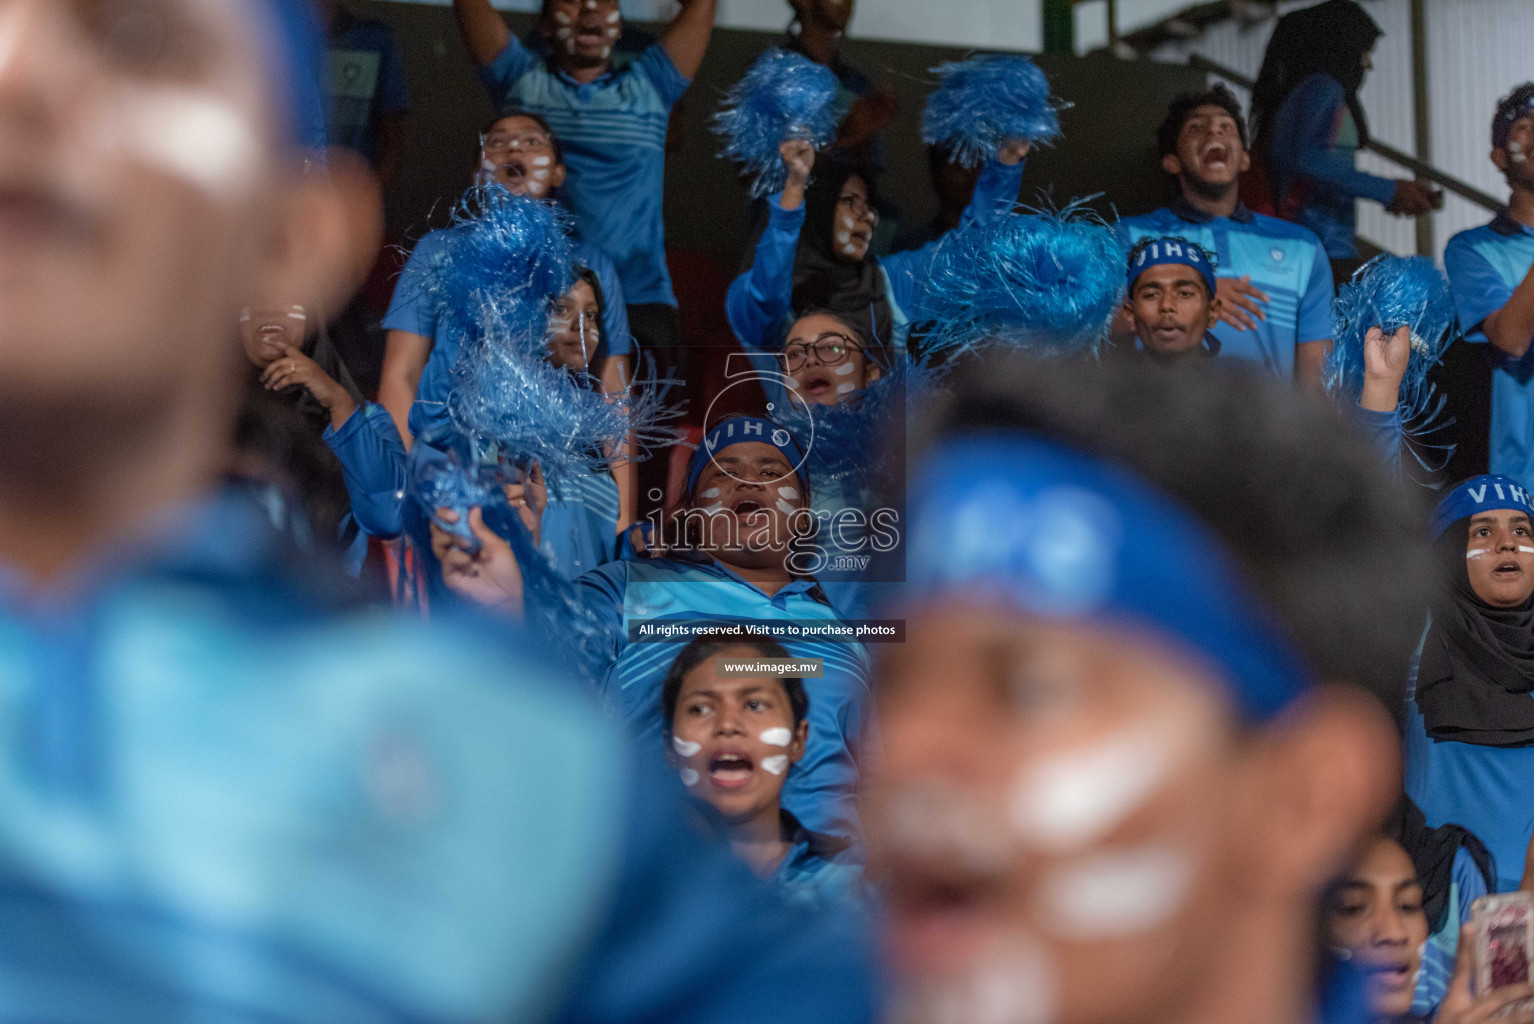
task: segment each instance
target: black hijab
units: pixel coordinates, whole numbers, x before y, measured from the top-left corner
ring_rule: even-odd
[[[889,350],[895,319],[885,291],[883,272],[872,255],[854,264],[837,257],[834,242],[839,197],[849,178],[860,177],[868,187],[870,207],[878,204],[873,173],[858,165],[822,155],[817,159],[814,174],[805,194],[806,217],[797,248],[790,305],[796,319],[807,311],[829,311],[844,319],[864,338],[872,340],[875,349]],[[755,244],[748,249],[746,269],[754,258]]]
[[[1251,112],[1256,132],[1256,148],[1264,148],[1271,134],[1274,116],[1295,86],[1314,73],[1322,73],[1336,80],[1345,91],[1347,104],[1356,124],[1360,143],[1368,139],[1367,123],[1357,95],[1365,74],[1362,60],[1383,33],[1375,22],[1354,0],[1328,0],[1317,5],[1292,12],[1280,18],[1268,43],[1252,96]]]
[[[1422,811],[1410,798],[1403,796],[1382,830],[1385,835],[1397,841],[1412,859],[1423,895],[1423,907],[1430,933],[1437,933],[1442,926],[1448,909],[1454,859],[1459,849],[1464,848],[1485,880],[1488,891],[1495,891],[1496,871],[1492,855],[1480,839],[1462,826],[1451,824],[1430,828]]]
[[[1471,589],[1465,558],[1469,519],[1451,524],[1434,546],[1445,583],[1435,601],[1431,627],[1425,639],[1417,677],[1416,699],[1431,738],[1507,748],[1534,744],[1534,597],[1513,608],[1496,608],[1482,601]]]

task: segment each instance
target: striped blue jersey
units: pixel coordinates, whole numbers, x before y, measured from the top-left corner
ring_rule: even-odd
[[[1143,237],[1178,236],[1194,242],[1217,255],[1216,274],[1222,278],[1239,278],[1250,274],[1251,283],[1270,297],[1264,309],[1267,319],[1258,321],[1255,330],[1241,330],[1221,321],[1213,331],[1222,344],[1219,358],[1234,358],[1257,363],[1285,381],[1293,377],[1296,345],[1330,338],[1332,331],[1331,306],[1334,292],[1330,261],[1317,236],[1306,227],[1254,213],[1239,205],[1232,217],[1211,217],[1179,199],[1171,206],[1143,215],[1121,219],[1118,225],[1122,237],[1131,245]]]
[[[655,559],[612,562],[576,580],[588,605],[614,624],[618,638],[599,688],[610,705],[620,711],[641,747],[662,754],[663,732],[661,693],[665,677],[683,642],[631,642],[629,627],[646,621],[700,619],[837,621],[840,617],[812,579],[795,580],[771,597],[717,562]],[[869,710],[868,653],[860,643],[782,641],[792,658],[824,658],[824,678],[803,680],[809,703],[810,732],[804,758],[795,766],[782,791],[783,806],[812,831],[847,837],[857,835],[856,795],[860,740]]]
[[[1459,317],[1467,342],[1488,342],[1481,328],[1487,316],[1505,306],[1534,264],[1534,231],[1503,213],[1486,225],[1457,233],[1448,243],[1443,258]],[[1492,346],[1490,433],[1488,451],[1490,472],[1509,476],[1534,490],[1534,345],[1522,358],[1514,358]]]
[[[665,259],[662,204],[666,134],[670,111],[689,85],[659,43],[649,46],[630,63],[609,71],[588,85],[579,83],[513,39],[495,61],[481,71],[497,107],[513,107],[540,115],[548,122],[563,148],[568,174],[559,199],[573,212],[581,237],[611,257],[629,304],[676,304]]]
[[[620,733],[529,639],[486,626],[414,621],[345,602],[318,581],[321,567],[286,552],[253,507],[230,496],[181,517],[176,551],[117,558],[68,600],[39,600],[12,586],[0,599],[0,1020],[258,1024],[392,1024],[576,1019],[589,1022],[824,1019],[826,1000],[849,1020],[869,1020],[866,972],[855,933],[798,917],[728,857],[691,837],[675,781],[632,754]]]

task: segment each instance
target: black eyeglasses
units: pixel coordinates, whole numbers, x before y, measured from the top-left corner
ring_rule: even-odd
[[[796,371],[806,363],[809,353],[813,351],[820,363],[827,366],[839,364],[855,349],[860,350],[862,346],[853,339],[844,335],[831,333],[820,336],[812,342],[797,342],[786,345],[782,352],[782,360],[789,371]]]

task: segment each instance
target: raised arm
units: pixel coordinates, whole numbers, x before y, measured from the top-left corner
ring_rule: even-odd
[[[715,19],[717,0],[682,0],[682,9],[674,19],[661,40],[661,45],[672,62],[683,77],[690,79],[695,77],[703,61],[710,39]],[[462,3],[467,4],[469,0],[455,0],[455,4]],[[488,8],[488,0],[477,1]]]
[[[1525,357],[1534,341],[1534,267],[1528,272],[1516,287],[1509,288],[1495,268],[1464,236],[1456,236],[1445,249],[1444,262],[1460,321],[1467,334],[1479,331],[1501,352],[1515,359]]]
[[[1513,291],[1506,304],[1486,316],[1480,325],[1489,341],[1501,351],[1515,358],[1522,358],[1528,351],[1534,338],[1534,266]]]
[[[479,66],[489,66],[505,49],[512,39],[510,28],[500,14],[492,8],[490,0],[453,0],[453,6],[463,40],[472,58]]]
[[[726,305],[727,317],[738,340],[748,349],[765,350],[774,340],[773,333],[790,311],[793,284],[792,277],[799,239],[805,220],[804,194],[815,159],[814,151],[806,141],[790,140],[779,146],[789,173],[784,191],[767,199],[768,222],[757,245],[752,266],[733,281],[728,291]]]

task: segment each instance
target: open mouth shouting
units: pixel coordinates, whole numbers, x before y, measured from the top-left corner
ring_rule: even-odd
[[[743,751],[731,749],[722,749],[715,752],[709,759],[706,777],[712,785],[728,790],[737,790],[749,784],[755,773],[755,764],[751,757]]]
[[[1205,144],[1199,151],[1199,163],[1206,172],[1225,172],[1232,169],[1233,158],[1232,149],[1228,143],[1216,140]]]
[[[796,381],[796,388],[802,395],[816,399],[832,393],[835,386],[829,371],[824,369],[814,369],[804,372]]]
[[[1496,565],[1493,571],[1493,576],[1500,581],[1511,582],[1520,579],[1523,573],[1522,567],[1514,558],[1505,558]]]

